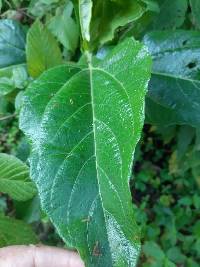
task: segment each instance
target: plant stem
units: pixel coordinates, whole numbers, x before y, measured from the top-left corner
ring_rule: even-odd
[[[12,118],[16,116],[16,113],[2,117],[0,117],[0,121],[6,120]]]

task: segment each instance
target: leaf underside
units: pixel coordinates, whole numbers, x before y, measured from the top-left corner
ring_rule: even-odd
[[[20,127],[31,140],[32,144],[32,154],[30,159],[31,175],[38,188],[43,208],[49,216],[68,246],[77,248],[87,266],[118,267],[135,266],[140,246],[138,229],[134,217],[128,183],[130,175],[134,149],[139,139],[144,119],[144,99],[150,74],[151,61],[144,47],[132,39],[128,39],[119,45],[100,63],[92,63],[85,67],[71,64],[57,67],[46,72],[28,88],[25,95],[23,107],[20,116]]]

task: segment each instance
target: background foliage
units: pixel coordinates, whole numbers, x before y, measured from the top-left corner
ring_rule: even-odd
[[[101,34],[94,36],[93,49],[99,58],[103,58],[108,50],[127,37],[132,36],[144,42],[152,55],[153,61],[152,77],[146,102],[146,122],[143,132],[143,136],[137,148],[135,158],[132,178],[130,183],[137,220],[141,227],[143,248],[139,266],[148,267],[169,267],[178,266],[198,267],[200,260],[200,188],[200,51],[200,5],[198,0],[144,0],[132,5],[130,0],[123,6],[124,1],[119,1],[120,8],[108,1],[108,11],[113,10],[112,14],[105,14],[101,21],[97,20],[101,15],[101,7],[95,6],[95,15],[93,19],[92,32],[97,33],[101,24]],[[29,154],[29,146],[27,140],[19,130],[18,125],[18,115],[23,93],[29,83],[47,69],[67,61],[77,61],[81,58],[80,31],[76,19],[76,0],[73,7],[72,1],[45,0],[29,1],[14,0],[10,1],[0,0],[1,13],[0,28],[0,152],[13,155],[10,159],[14,167],[7,180],[5,179],[6,167],[4,162],[5,154],[0,154],[0,215],[0,246],[17,243],[21,244],[38,242],[38,240],[47,244],[63,246],[62,242],[55,232],[46,215],[41,211],[37,195],[33,196],[35,189],[29,178],[26,165]],[[19,199],[19,196],[8,183],[19,185],[19,189],[23,191],[22,183],[27,193],[26,199]],[[19,236],[19,240],[12,240],[12,236],[23,227],[25,235]],[[13,234],[5,235],[9,226],[14,230]],[[115,14],[120,14],[120,20],[115,19]],[[107,32],[108,25],[112,30]]]

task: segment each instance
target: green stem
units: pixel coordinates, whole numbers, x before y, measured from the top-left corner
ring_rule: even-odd
[[[10,119],[16,116],[15,112],[14,114],[8,115],[9,116],[0,117],[0,121],[1,121],[5,120]]]

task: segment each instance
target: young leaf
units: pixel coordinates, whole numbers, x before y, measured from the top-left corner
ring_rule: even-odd
[[[21,64],[17,65],[13,65],[5,68],[0,69],[0,96],[3,96],[10,93],[11,92],[15,89],[17,88],[20,89],[24,88],[27,82],[28,78],[28,76],[25,64]]]
[[[129,0],[125,1],[117,0],[113,1],[107,0],[100,1],[96,0],[80,0],[78,3],[78,0],[73,0],[75,8],[79,10],[79,17],[81,28],[82,33],[82,37],[84,41],[90,42],[90,49],[94,50],[101,45],[113,39],[114,37],[115,30],[121,26],[123,26],[141,17],[145,10],[145,5],[143,1],[135,1]]]
[[[190,4],[192,12],[193,21],[197,28],[200,29],[200,1],[198,0],[190,0]]]
[[[200,63],[200,33],[196,31],[185,31],[182,30],[178,31],[160,31],[147,34],[144,39],[144,42],[148,48],[153,57],[153,65],[152,78],[149,87],[149,92],[147,100],[147,120],[155,124],[165,125],[176,124],[188,124],[195,127],[199,127],[200,123],[200,82],[199,78],[200,72],[199,73]]]
[[[62,64],[62,55],[57,42],[54,38],[52,34],[40,21],[36,21],[31,27],[28,33],[27,38],[27,44],[26,48],[27,62],[29,72],[31,76],[35,78],[36,77],[46,70],[57,65]]]
[[[79,3],[79,13],[80,23],[82,35],[83,40],[89,42],[90,42],[90,25],[92,17],[92,10],[93,4],[92,0],[80,0]]]
[[[97,64],[90,62],[88,66],[80,70],[80,67],[73,65],[64,65],[46,72],[28,88],[25,94],[24,101],[20,116],[20,127],[32,141],[32,154],[30,159],[31,169],[31,175],[39,190],[42,206],[55,225],[59,233],[70,247],[74,247],[78,249],[87,266],[97,266],[101,267],[108,266],[135,266],[140,246],[137,226],[135,221],[128,184],[128,180],[130,176],[134,149],[139,139],[144,118],[144,99],[150,74],[151,60],[143,46],[131,38],[118,45],[104,60]]]
[[[66,49],[71,52],[74,53],[78,43],[79,35],[78,25],[77,25],[72,17],[73,6],[71,2],[68,2],[65,7],[64,10],[58,9],[56,15],[52,18],[48,24],[48,26],[49,30],[53,33]]]
[[[19,23],[17,21],[5,19],[6,20],[0,20],[0,68],[6,67],[12,65],[23,63],[25,62],[25,35],[23,30]]]
[[[25,201],[32,198],[36,193],[36,189],[34,185],[31,181],[29,177],[29,168],[22,162],[18,159],[13,156],[1,153],[0,154],[0,192],[7,193],[11,197],[16,200],[21,201]]]
[[[8,246],[13,245],[23,245],[36,244],[38,241],[37,237],[33,231],[32,230],[30,226],[25,223],[24,222],[0,215],[0,247]]]

